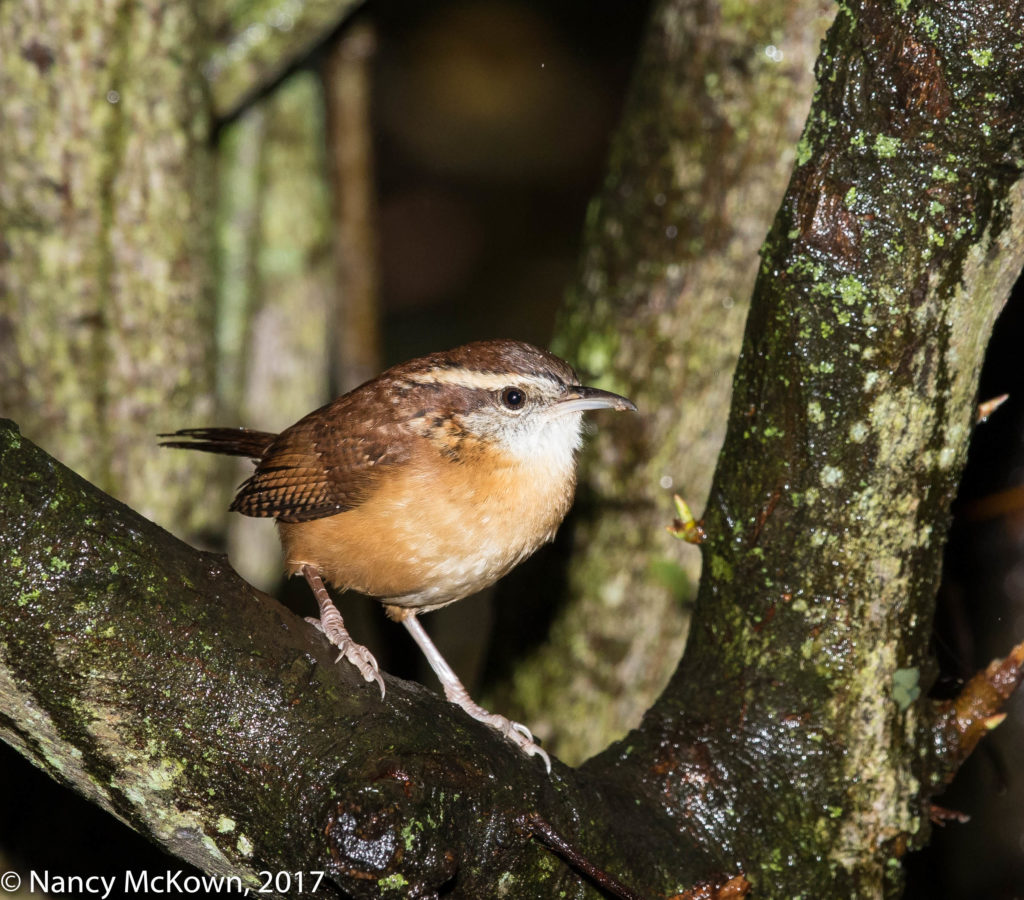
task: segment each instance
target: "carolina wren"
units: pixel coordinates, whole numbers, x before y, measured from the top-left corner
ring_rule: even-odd
[[[635,411],[634,403],[619,395],[581,385],[571,366],[550,353],[519,341],[496,340],[473,343],[400,364],[313,412],[279,434],[242,429],[203,428],[175,431],[163,445],[253,458],[256,471],[240,487],[230,508],[246,515],[277,519],[288,575],[303,573],[318,601],[321,619],[312,621],[366,679],[385,686],[371,652],[352,640],[323,583],[380,598],[389,616],[406,626],[440,680],[447,698],[479,720],[498,730],[526,753],[540,755],[550,771],[550,760],[525,726],[477,706],[428,636],[416,616],[463,598],[489,586],[551,539],[573,502],[583,411],[604,408]]]

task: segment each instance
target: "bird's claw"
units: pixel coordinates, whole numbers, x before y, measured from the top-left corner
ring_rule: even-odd
[[[502,715],[489,712],[472,700],[465,688],[456,678],[453,682],[444,685],[445,694],[448,700],[462,708],[472,718],[496,730],[507,740],[529,756],[540,756],[549,775],[551,772],[551,758],[535,740],[529,728],[524,724],[513,721]]]
[[[304,617],[304,621],[310,624],[320,632],[326,635],[325,629],[319,618],[315,617]]]
[[[534,742],[534,738],[530,729],[524,724],[510,720],[507,720],[511,730],[518,732],[526,740],[530,742]]]
[[[337,647],[340,651],[335,663],[339,662],[344,658],[356,667],[366,682],[376,682],[380,688],[382,700],[385,695],[385,685],[376,659],[366,647],[353,641],[346,630],[327,629],[321,620],[313,617],[307,617],[306,620],[326,636],[330,643]]]
[[[367,648],[348,640],[344,646],[339,646],[340,652],[337,658],[336,663],[345,658],[358,669],[366,682],[376,681],[380,689],[382,700],[385,695],[385,685],[379,670],[379,666],[374,657]]]
[[[537,755],[541,758],[549,775],[551,771],[551,762],[550,757],[544,749],[535,741],[531,732],[525,725],[498,716],[506,722],[507,728],[499,726],[499,729],[506,738],[529,756]]]
[[[513,721],[499,714],[487,713],[481,717],[475,716],[472,711],[466,710],[474,717],[498,731],[509,741],[529,756],[539,756],[544,763],[547,773],[551,774],[551,760],[549,755],[535,740],[529,728],[521,723]]]

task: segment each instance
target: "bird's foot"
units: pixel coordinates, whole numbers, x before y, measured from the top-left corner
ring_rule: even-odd
[[[325,635],[340,651],[336,663],[345,658],[357,668],[367,682],[376,681],[380,688],[382,700],[385,695],[385,686],[376,660],[367,648],[353,641],[344,624],[341,614],[331,600],[318,569],[310,564],[303,564],[300,569],[310,586],[317,601],[320,611],[320,619],[312,618],[306,619]]]
[[[464,686],[444,659],[413,612],[399,618],[422,651],[440,681],[447,699],[462,708],[473,718],[493,728],[529,756],[538,756],[542,759],[549,775],[551,771],[551,761],[549,756],[534,739],[532,733],[525,725],[510,720],[503,716],[491,713],[474,702]]]
[[[499,714],[492,713],[479,720],[497,730],[509,741],[529,756],[539,756],[545,766],[547,773],[551,774],[551,760],[549,755],[535,740],[530,730],[523,724],[509,719]]]
[[[380,689],[382,700],[385,695],[385,685],[377,662],[372,654],[366,647],[355,642],[343,626],[339,626],[328,617],[327,623],[314,617],[307,617],[306,620],[324,634],[330,643],[337,647],[340,652],[335,662],[339,662],[344,658],[357,668],[366,682],[376,681]]]
[[[551,769],[550,756],[535,740],[529,728],[521,723],[513,721],[499,714],[492,713],[475,703],[469,696],[460,683],[458,687],[449,691],[446,686],[446,695],[449,700],[462,708],[473,718],[493,728],[529,756],[539,755],[550,775]]]

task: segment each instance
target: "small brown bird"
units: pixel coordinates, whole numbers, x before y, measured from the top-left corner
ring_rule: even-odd
[[[373,655],[351,638],[323,583],[354,590],[379,598],[390,617],[406,626],[440,680],[447,698],[498,731],[528,754],[541,756],[550,771],[550,760],[525,726],[484,710],[474,702],[419,623],[418,614],[452,603],[492,584],[554,537],[573,500],[583,411],[604,408],[636,411],[633,402],[613,393],[581,385],[571,366],[552,354],[517,340],[475,342],[398,365],[306,416],[278,435],[244,429],[203,428],[175,431],[163,445],[253,458],[256,471],[240,487],[230,509],[252,516],[276,518],[288,575],[303,573],[320,606],[319,628],[366,679],[385,687]]]

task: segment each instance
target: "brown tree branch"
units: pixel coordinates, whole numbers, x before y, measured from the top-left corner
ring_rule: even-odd
[[[282,3],[277,0],[220,0],[209,15],[211,31],[217,37],[201,69],[209,85],[214,117],[221,121],[234,119],[258,98],[267,94],[298,64],[304,60],[362,5],[362,0],[318,0],[292,4]]]
[[[388,677],[386,701],[350,667],[334,665],[334,652],[311,626],[241,580],[219,556],[195,551],[79,478],[19,435],[10,422],[0,425],[0,554],[5,564],[0,589],[0,736],[59,781],[78,790],[126,823],[207,872],[236,875],[256,887],[260,870],[328,873],[316,896],[431,896],[446,885],[457,884],[460,897],[486,897],[500,882],[515,896],[593,897],[601,875],[643,897],[688,889],[715,871],[697,857],[682,860],[675,830],[662,813],[639,806],[627,785],[578,774],[556,762],[553,775],[429,689]],[[535,822],[545,823],[540,843]]]

